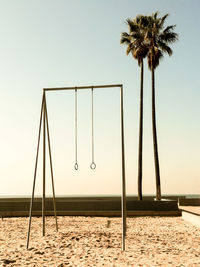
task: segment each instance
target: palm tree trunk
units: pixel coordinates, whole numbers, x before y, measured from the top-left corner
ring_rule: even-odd
[[[151,70],[152,76],[152,123],[153,139],[154,157],[155,166],[156,184],[156,200],[161,200],[161,194],[160,177],[159,161],[158,152],[157,138],[156,121],[155,102],[155,79],[154,74],[154,70],[153,66]]]
[[[142,200],[143,199],[142,194],[142,158],[143,139],[143,60],[142,60],[140,65],[141,69],[140,86],[140,111],[139,128],[139,140],[138,157],[138,200]]]

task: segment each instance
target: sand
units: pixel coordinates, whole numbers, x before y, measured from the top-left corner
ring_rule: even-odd
[[[32,220],[32,226],[29,250],[26,250],[26,241],[28,222],[28,218],[5,218],[0,221],[0,266],[102,266],[177,266],[200,266],[200,228],[196,227],[191,224],[186,222],[180,217],[145,217],[127,218],[127,225],[126,252],[121,252],[121,218],[77,217],[58,217],[59,227],[58,234],[55,229],[54,217],[47,217],[46,222],[46,236],[42,237],[42,219],[34,217]]]

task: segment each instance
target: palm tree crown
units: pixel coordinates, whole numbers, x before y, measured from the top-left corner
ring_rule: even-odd
[[[129,28],[129,33],[125,32],[122,33],[120,43],[122,44],[126,44],[127,46],[127,51],[126,49],[127,55],[131,52],[133,57],[138,61],[139,66],[140,66],[143,59],[147,56],[148,50],[145,41],[144,29],[142,23],[143,17],[142,15],[138,15],[135,19],[131,20],[132,19],[127,19],[126,22]]]
[[[160,59],[162,58],[164,53],[167,53],[170,57],[172,54],[172,50],[169,46],[169,44],[173,43],[178,40],[178,34],[174,32],[173,31],[176,26],[177,25],[166,26],[168,27],[164,28],[164,24],[169,14],[167,14],[160,18],[158,18],[158,12],[154,12],[151,16],[144,16],[142,22],[145,29],[145,42],[148,47],[148,55],[147,57],[148,61],[148,65],[150,69],[154,68],[155,69],[159,64]]]

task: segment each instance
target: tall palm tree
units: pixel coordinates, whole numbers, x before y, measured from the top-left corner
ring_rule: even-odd
[[[161,201],[160,171],[159,164],[158,149],[157,138],[156,121],[155,98],[155,69],[159,66],[160,60],[166,52],[170,57],[172,54],[172,49],[168,46],[178,40],[178,34],[173,31],[176,25],[166,26],[168,27],[164,28],[164,24],[166,19],[170,14],[167,14],[160,18],[158,18],[158,12],[155,12],[151,16],[147,16],[143,18],[143,23],[145,24],[146,30],[145,40],[148,47],[148,54],[147,56],[149,69],[151,70],[152,84],[152,126],[153,136],[154,158],[155,165],[156,185],[156,199]]]
[[[138,200],[142,200],[142,158],[143,136],[143,60],[147,55],[148,49],[145,43],[145,38],[144,31],[142,25],[143,16],[139,15],[134,19],[132,21],[131,19],[127,19],[126,21],[129,29],[129,33],[125,32],[122,33],[120,43],[123,44],[127,45],[127,56],[130,52],[134,58],[138,61],[138,65],[140,66],[140,106],[139,133],[139,138],[138,159]]]

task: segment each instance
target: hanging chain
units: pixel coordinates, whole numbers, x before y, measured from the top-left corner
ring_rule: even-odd
[[[92,115],[92,162],[90,166],[90,167],[93,171],[96,167],[96,165],[94,161],[94,107],[93,92],[93,86],[91,89],[91,97],[92,111],[91,109]]]
[[[78,170],[78,166],[77,159],[78,155],[77,157],[78,151],[77,151],[78,149],[78,144],[77,146],[78,141],[77,134],[77,88],[75,88],[75,164],[74,166],[75,170]]]

